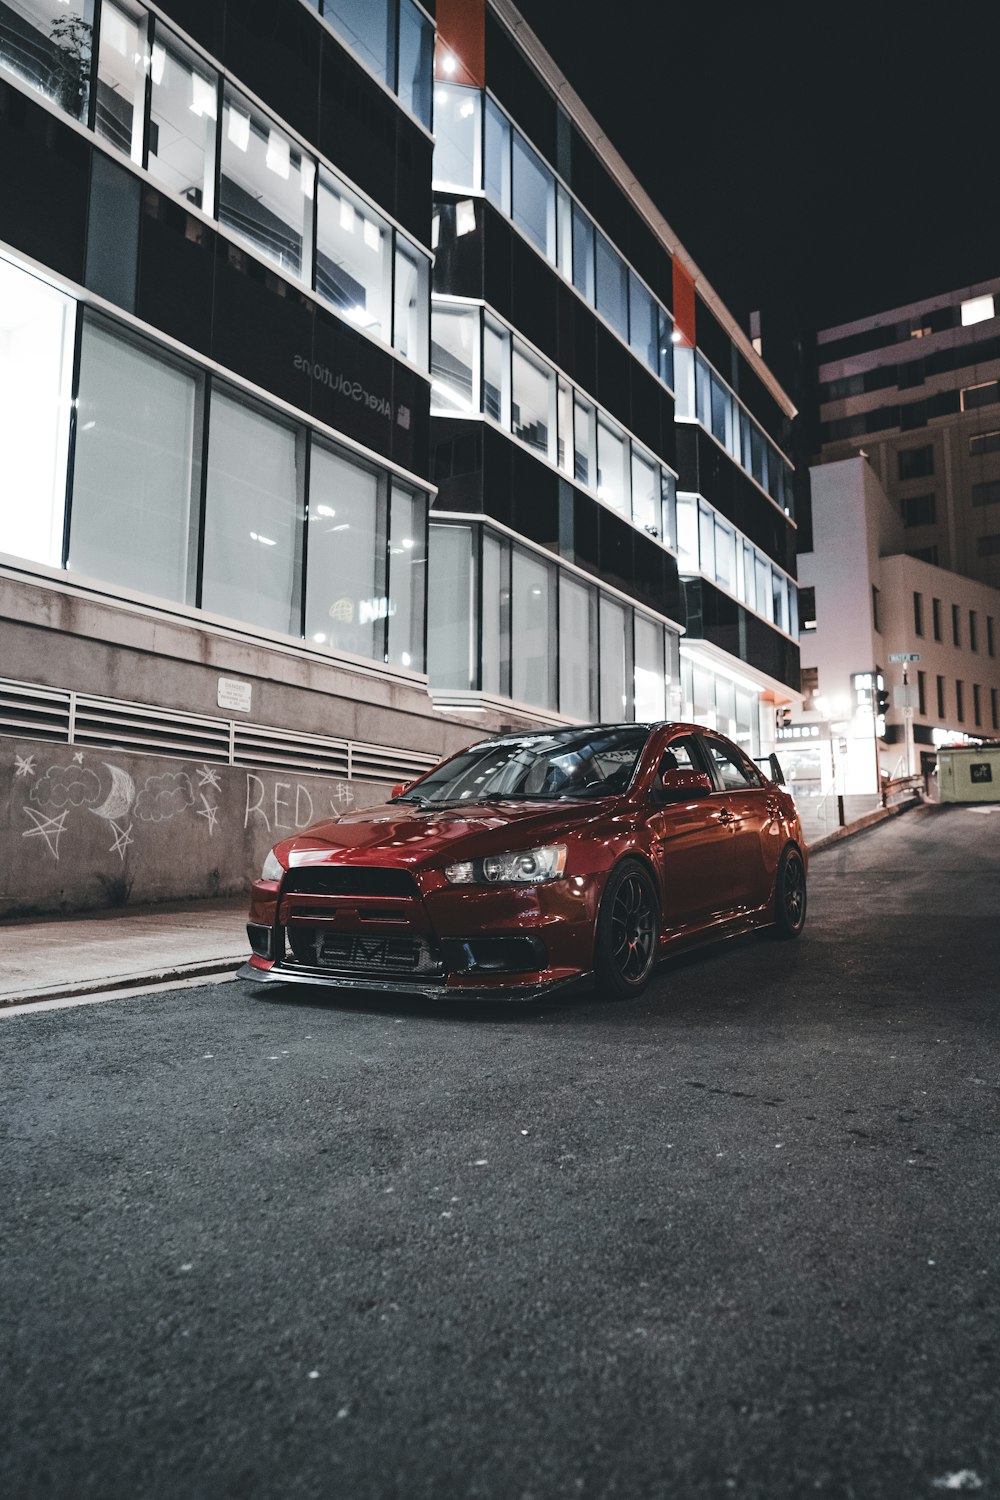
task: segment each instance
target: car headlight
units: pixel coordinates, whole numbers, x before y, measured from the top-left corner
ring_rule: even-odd
[[[272,850],[265,859],[261,875],[261,880],[280,882],[284,873],[284,868]]]
[[[445,877],[450,883],[461,884],[543,883],[559,878],[565,871],[567,850],[565,845],[553,845],[519,852],[485,856],[481,859],[453,864],[445,868]]]

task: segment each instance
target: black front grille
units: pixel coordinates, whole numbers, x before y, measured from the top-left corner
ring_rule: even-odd
[[[289,870],[282,884],[282,894],[337,895],[367,897],[385,896],[415,898],[419,896],[419,890],[412,876],[406,871],[389,868],[337,865],[322,865]]]
[[[379,974],[390,976],[423,975],[431,977],[442,972],[441,961],[425,937],[401,937],[337,932],[322,924],[295,923],[287,929],[288,942],[297,962],[312,968],[335,970],[342,973]]]

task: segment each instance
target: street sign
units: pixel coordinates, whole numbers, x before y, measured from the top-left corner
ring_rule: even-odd
[[[888,656],[889,663],[901,663],[918,662],[921,658],[920,653],[895,653]]]

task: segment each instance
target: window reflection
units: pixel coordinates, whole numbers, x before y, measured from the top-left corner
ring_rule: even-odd
[[[434,122],[435,140],[433,173],[435,182],[451,186],[473,189],[479,189],[481,177],[480,127],[481,95],[478,89],[457,85],[438,83],[434,91]]]
[[[395,262],[394,317],[393,343],[395,348],[405,357],[426,369],[428,357],[430,274],[428,258],[397,236]]]
[[[0,2],[0,68],[50,100],[78,120],[87,119],[93,31],[93,0],[18,0],[13,4]]]
[[[431,323],[431,370],[432,410],[447,415],[456,413],[471,414],[477,409],[474,393],[477,389],[476,373],[478,348],[479,310],[471,308],[449,308],[435,304]]]
[[[510,385],[511,375],[510,335],[506,328],[488,316],[485,320],[483,354],[483,409],[486,415],[506,428],[510,426],[511,416]]]
[[[555,461],[555,380],[552,370],[528,351],[515,340],[512,361],[512,393],[511,412],[512,430],[515,436],[551,460]]]
[[[511,692],[512,700],[542,708],[556,708],[556,653],[554,568],[515,546],[512,558],[512,590],[511,631],[518,650],[513,654]]]
[[[214,212],[214,172],[218,85],[217,75],[163,27],[158,24],[151,62],[151,103],[148,171],[171,191],[183,197],[210,215]]]
[[[141,166],[143,158],[143,125],[146,71],[148,56],[148,15],[140,6],[105,1],[101,10],[95,126],[97,133]],[[158,72],[162,72],[164,53],[158,54]]]
[[[350,321],[387,342],[390,336],[391,236],[387,225],[326,172],[321,170],[317,217],[316,290]]]
[[[387,662],[418,673],[424,670],[424,614],[426,591],[427,548],[426,543],[426,503],[423,497],[394,483],[391,495],[389,530],[389,578]]]
[[[614,509],[624,513],[627,508],[628,481],[627,460],[627,445],[623,432],[601,415],[598,420],[597,494],[602,500]]]
[[[323,0],[323,15],[373,73],[384,81],[391,81],[394,72],[393,53],[394,7],[386,0]]]
[[[516,130],[513,135],[512,220],[550,261],[555,262],[555,179],[542,160]]]
[[[304,158],[290,138],[241,95],[227,86],[225,98],[219,220],[266,257],[298,277],[310,259],[311,202],[315,191],[315,165],[311,158]]]
[[[401,0],[399,12],[399,46],[397,94],[401,104],[408,109],[424,124],[429,127],[431,119],[431,88],[434,29],[429,19],[409,0]]]
[[[311,453],[309,493],[306,598],[306,639],[316,645],[375,659],[383,657],[386,609],[386,509],[384,477],[315,441]]]

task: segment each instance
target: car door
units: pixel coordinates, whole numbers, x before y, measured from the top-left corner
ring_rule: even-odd
[[[707,760],[698,754],[693,735],[681,733],[663,745],[650,794],[650,806],[647,819],[652,857],[657,865],[663,891],[663,931],[668,937],[699,929],[729,914],[724,906],[728,889],[725,878],[731,833],[721,800],[713,795],[667,803],[656,802],[656,789],[664,769],[708,772]]]
[[[739,748],[721,736],[706,732],[698,736],[698,745],[704,756],[717,789],[708,800],[718,805],[721,819],[730,832],[730,850],[727,859],[732,912],[738,915],[762,906],[770,895],[770,872],[765,851],[774,814],[763,777]]]

